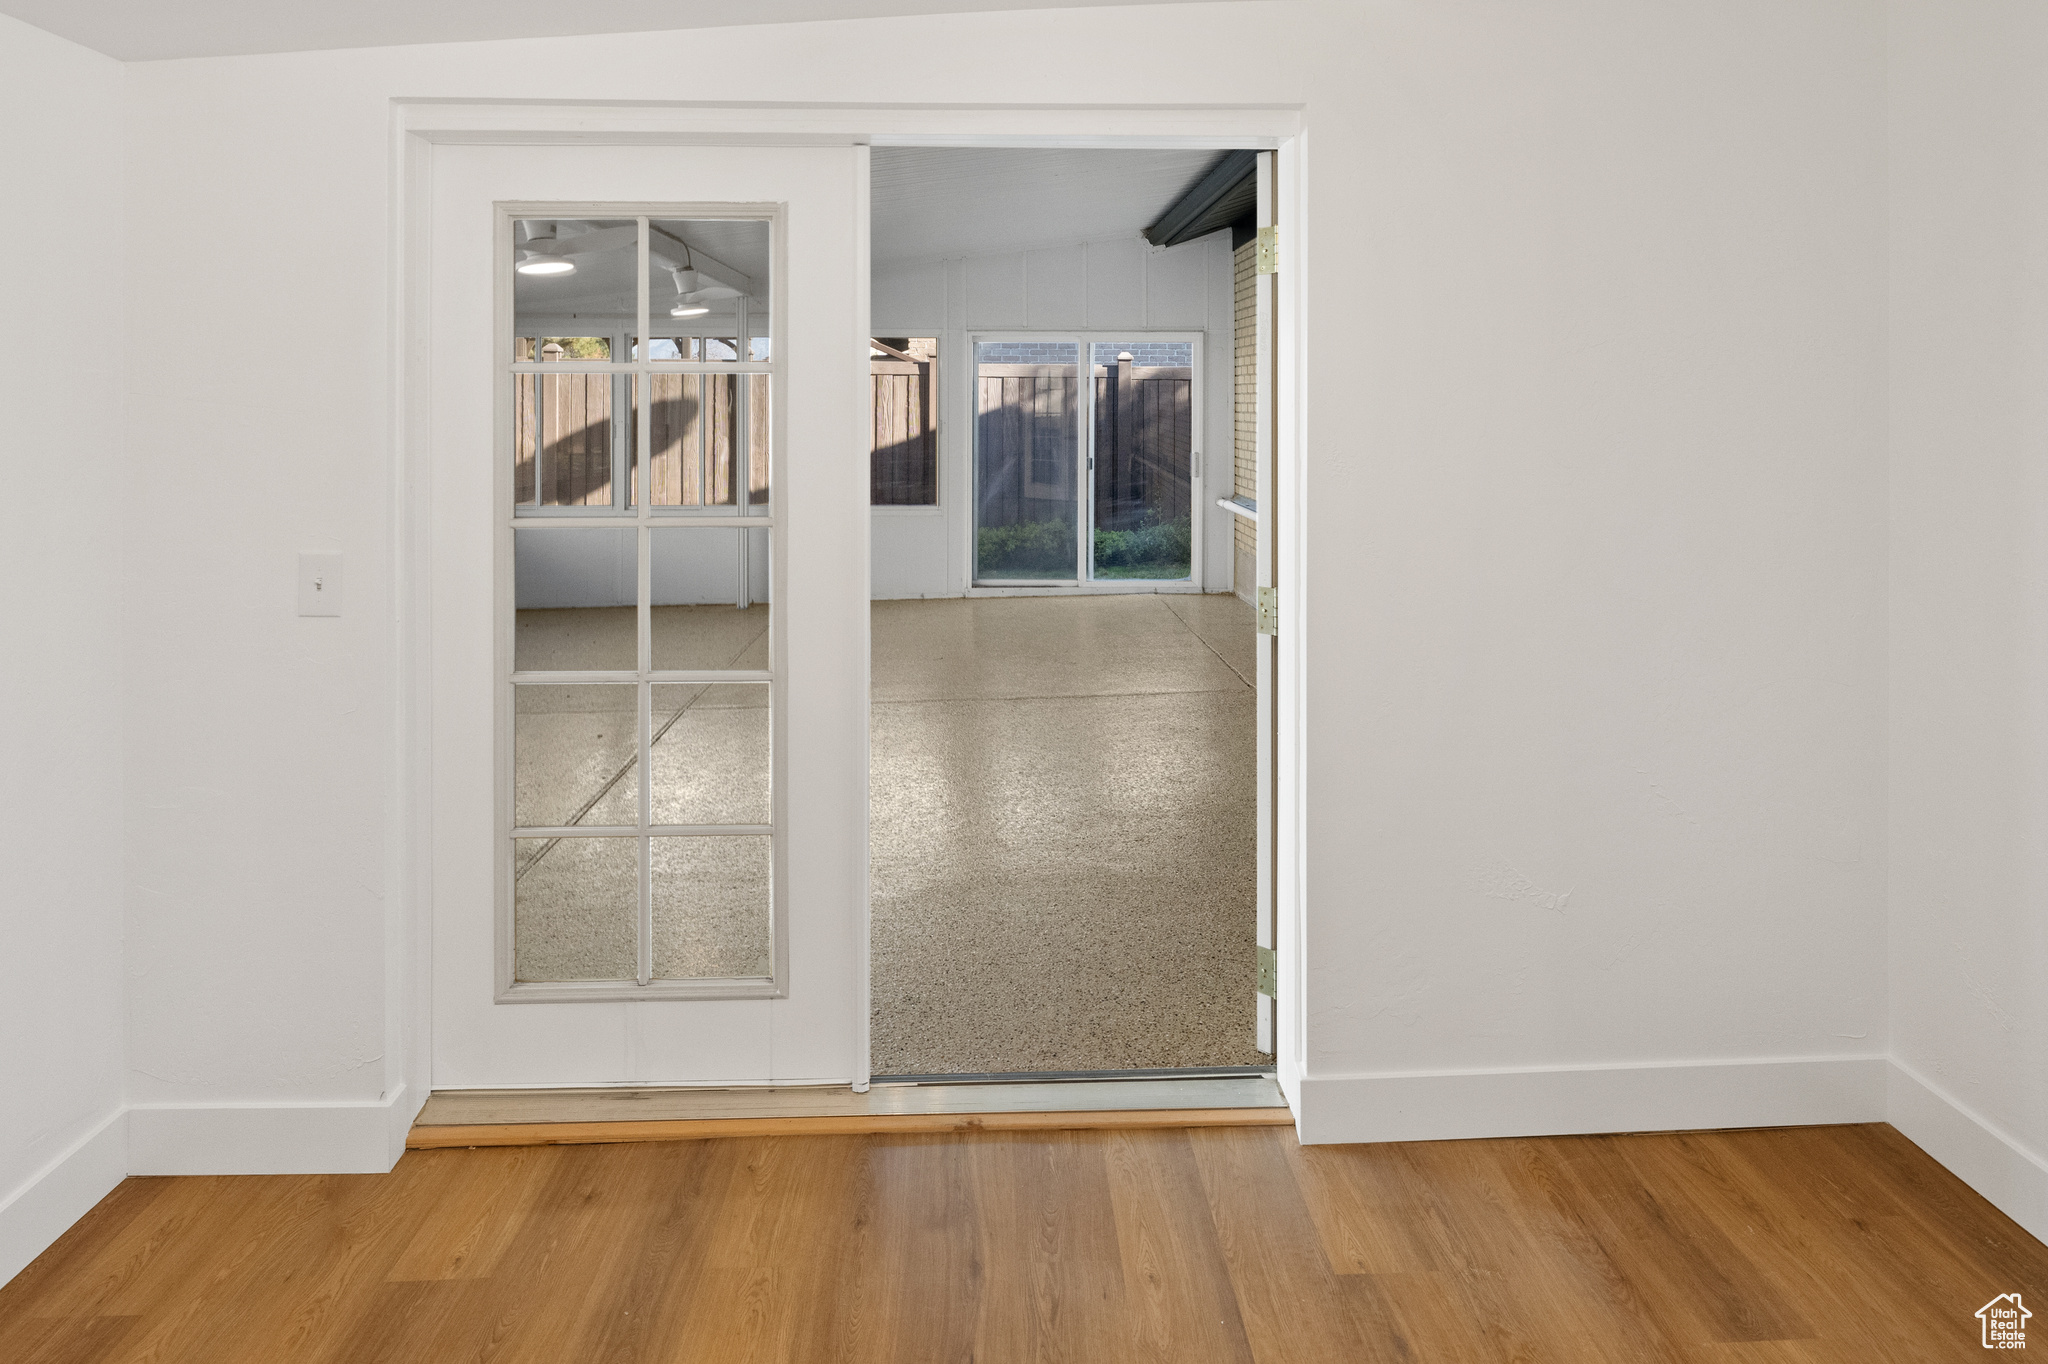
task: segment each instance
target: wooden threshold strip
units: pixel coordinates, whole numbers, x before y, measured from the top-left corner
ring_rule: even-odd
[[[408,1149],[438,1149],[495,1146],[569,1145],[788,1135],[848,1135],[1292,1125],[1294,1116],[1287,1108],[1224,1108],[1041,1112],[866,1114],[783,1117],[443,1125],[413,1127],[406,1143]]]

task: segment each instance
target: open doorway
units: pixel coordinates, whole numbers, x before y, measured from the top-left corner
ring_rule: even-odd
[[[1248,685],[1200,615],[1244,588],[1224,518],[1234,453],[1205,435],[1230,429],[1232,393],[1214,382],[1232,345],[1228,282],[1191,266],[1219,240],[1157,248],[1122,234],[1049,245],[985,240],[980,255],[941,258],[935,296],[928,271],[887,255],[868,269],[868,141],[800,148],[438,142],[423,133],[407,140],[408,181],[435,187],[408,206],[407,370],[435,400],[407,410],[406,449],[427,473],[409,514],[437,531],[419,569],[443,626],[411,637],[413,667],[432,659],[431,736],[414,756],[436,818],[419,831],[436,892],[414,948],[433,971],[419,998],[417,1072],[434,1091],[416,1126],[617,1120],[641,1140],[656,1120],[880,1117],[1144,1108],[1271,1110],[1229,1121],[1284,1121],[1270,1081],[868,1088],[912,1072],[873,1046],[868,891],[871,631],[878,604],[1028,612],[1053,605],[1172,611],[1187,639],[1068,617],[1059,634],[1003,659],[1001,623],[967,622],[973,670],[1028,675],[1126,651],[1161,673],[1193,639],[1223,671],[1219,693]],[[1070,578],[977,583],[974,478],[974,340],[1051,331],[1082,349],[1074,401],[1077,562]],[[1187,566],[1141,545],[1118,564],[1093,538],[1158,526],[1160,498],[1093,481],[1124,394],[1143,369],[1188,371]],[[1262,995],[1244,1010],[1237,980],[1271,975],[1272,902],[1293,906],[1294,840],[1262,837],[1256,818],[1257,948],[1245,943],[1243,905],[1226,897],[1218,1016],[1291,1075],[1300,1024]],[[1050,1019],[1104,1019],[1151,984],[1129,972],[1060,997],[1044,982],[1086,960],[1085,942],[985,1010],[1008,1045]],[[1285,830],[1299,826],[1290,792],[1292,692],[1267,686],[1279,649],[1263,634],[1254,641],[1256,803]],[[1055,1044],[1029,1056],[940,1059],[942,1077],[1080,1069],[1208,1071],[1222,1052],[1198,1044],[1154,1067],[1095,1048],[1063,1061]],[[672,795],[758,796],[759,781],[700,786],[706,761],[759,765],[766,717],[769,814],[740,803],[677,817]],[[769,621],[767,660],[750,641],[693,661],[663,650],[676,622],[747,623]],[[1103,790],[1156,794],[1189,773],[1160,756],[1187,737],[1183,725],[1150,746],[1152,777],[1120,756],[1090,768]],[[1203,964],[1170,936],[1200,922],[1186,912],[1151,919],[1154,978],[1200,979]],[[898,438],[861,434],[885,360],[913,393]],[[1197,825],[1163,802],[1113,853],[1126,864]],[[1080,127],[1064,112],[1044,114],[1047,138],[1157,148],[1154,130]],[[522,307],[526,275],[596,289],[586,306]],[[1096,700],[1085,690],[1019,692],[994,685],[985,696],[885,696],[881,702]],[[673,867],[675,851],[736,849],[769,846],[769,865]],[[1292,160],[1292,116],[1246,117],[1244,136]],[[1114,824],[1130,802],[1088,800],[1040,770],[1037,787]],[[748,262],[719,229],[770,223],[768,263]],[[961,790],[1034,773],[1010,766],[923,787],[942,806]],[[865,277],[887,303],[871,312],[863,289],[777,288],[776,282]],[[1274,449],[1294,450],[1287,383],[1275,395]],[[1051,843],[1067,835],[1047,824],[980,843]],[[1141,914],[1124,905],[1122,943],[1148,941]],[[1140,348],[1199,333],[1185,359]],[[710,954],[677,948],[698,927],[717,937]],[[955,136],[947,116],[896,138]],[[901,459],[874,483],[876,447]],[[1122,696],[1179,698],[1172,685]]]
[[[873,154],[873,692],[871,799],[871,1069],[876,1077],[1264,1071],[1272,1067],[1270,1002],[1260,1002],[1260,713],[1255,604],[1257,310],[1246,307],[1255,254],[1258,157],[1210,150],[876,148]]]

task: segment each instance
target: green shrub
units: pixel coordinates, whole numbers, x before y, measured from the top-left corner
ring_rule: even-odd
[[[1168,521],[1156,521],[1126,530],[1096,530],[1095,535],[1095,560],[1098,569],[1139,567],[1177,570],[1172,576],[1185,576],[1191,555],[1191,526],[1188,517]]]
[[[978,530],[978,573],[983,576],[1070,577],[1075,569],[1074,527],[1063,519],[984,528]],[[1095,570],[1099,578],[1176,578],[1188,575],[1191,559],[1191,526],[1188,517],[1167,521],[1157,521],[1122,530],[1097,530],[1094,534]]]
[[[978,532],[978,562],[981,575],[1073,576],[1075,562],[1074,526],[1068,521],[1042,521],[981,528]]]

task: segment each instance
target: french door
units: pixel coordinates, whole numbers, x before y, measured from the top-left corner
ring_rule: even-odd
[[[1197,333],[981,334],[973,338],[975,520],[972,559],[974,584],[984,587],[1074,587],[1118,583],[1200,586],[1203,499],[1200,480],[1201,334]]]
[[[865,1082],[867,552],[864,149],[445,145],[434,149],[432,190],[433,1086],[440,1089],[629,1083]]]

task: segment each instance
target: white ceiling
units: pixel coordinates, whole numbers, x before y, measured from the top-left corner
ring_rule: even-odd
[[[1221,154],[1213,150],[986,149],[877,147],[872,150],[871,255],[877,262],[994,252],[1087,239],[1138,235],[1188,189]]]
[[[878,262],[973,255],[1102,238],[1137,237],[1223,154],[1214,150],[986,149],[879,147],[872,150],[872,256]],[[577,255],[571,276],[517,276],[517,310],[524,314],[631,315],[636,255],[627,242],[616,249]],[[751,277],[756,306],[766,307],[771,295],[768,227],[760,222],[700,221],[659,225],[714,261]],[[673,285],[665,269],[657,267],[650,282],[657,321],[673,301]],[[560,229],[567,236],[607,224],[586,223]]]
[[[887,16],[1167,3],[1173,0],[574,0],[243,0],[0,0],[0,12],[125,61],[432,43],[646,31]]]

